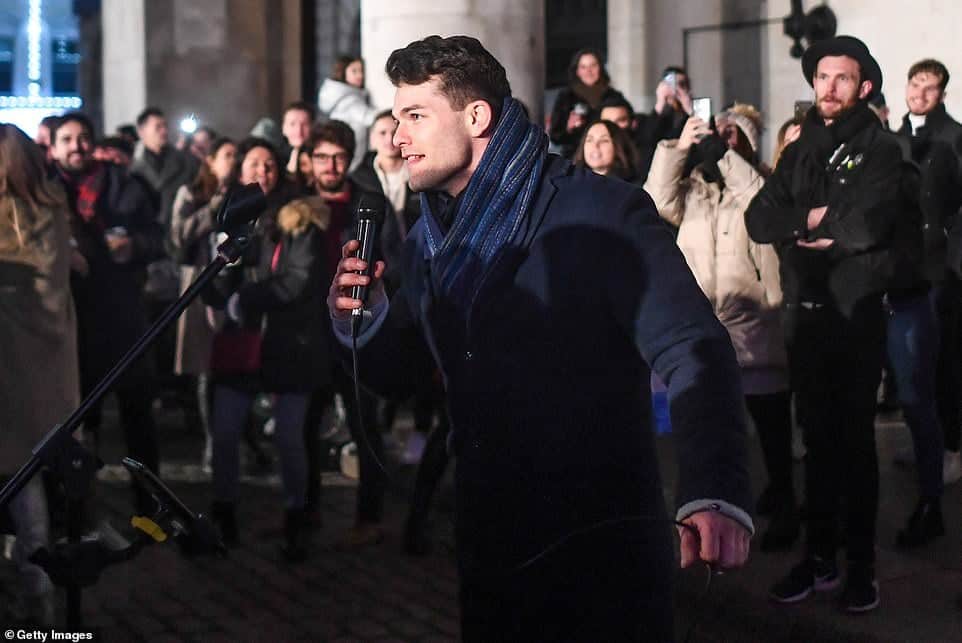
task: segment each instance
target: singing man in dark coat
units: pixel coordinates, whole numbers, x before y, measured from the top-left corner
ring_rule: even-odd
[[[705,560],[728,568],[745,563],[752,526],[740,386],[733,348],[647,195],[635,186],[580,170],[546,152],[547,140],[511,97],[503,66],[472,37],[430,37],[392,53],[386,68],[397,89],[393,111],[399,125],[394,137],[407,161],[412,189],[425,192],[422,216],[404,242],[402,288],[388,301],[380,282],[385,266],[379,261],[359,338],[359,360],[363,384],[383,393],[411,391],[410,367],[429,350],[445,379],[453,429],[452,443],[457,465],[457,529],[463,640],[671,640],[672,537],[657,464],[648,390],[650,367],[666,381],[680,464],[675,518],[694,528],[681,528],[681,564]],[[350,296],[350,286],[369,280],[353,273],[363,262],[350,256],[358,244],[347,243],[327,300],[342,344],[350,346],[350,311],[362,305]]]

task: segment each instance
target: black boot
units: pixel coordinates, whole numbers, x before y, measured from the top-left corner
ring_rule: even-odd
[[[285,511],[284,530],[285,542],[281,549],[284,559],[290,563],[296,563],[303,562],[307,557],[307,541],[306,516],[303,508],[292,508]]]
[[[906,526],[898,532],[896,542],[897,547],[905,549],[919,547],[929,543],[944,534],[944,527],[940,499],[924,499],[920,500],[907,522]]]
[[[220,530],[222,541],[228,547],[235,547],[238,543],[238,530],[234,503],[219,501],[215,501],[211,507],[210,518]]]

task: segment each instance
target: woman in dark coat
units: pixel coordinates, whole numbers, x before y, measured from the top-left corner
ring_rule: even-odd
[[[239,184],[258,183],[268,198],[268,211],[259,219],[252,252],[218,281],[215,294],[208,296],[213,304],[219,298],[228,318],[214,345],[211,369],[214,377],[213,462],[215,501],[212,513],[228,542],[237,540],[235,508],[239,493],[238,445],[255,394],[262,391],[274,394],[275,444],[280,457],[284,490],[286,544],[282,551],[289,561],[304,559],[304,505],[307,479],[302,429],[310,391],[329,386],[330,371],[329,322],[319,296],[330,277],[322,230],[327,210],[321,202],[299,200],[285,204],[287,189],[280,179],[278,158],[269,142],[252,138],[239,144]],[[255,342],[260,337],[260,362],[237,363],[238,348]]]
[[[588,123],[598,117],[601,103],[610,98],[624,98],[619,92],[610,86],[610,79],[604,67],[602,55],[596,49],[584,48],[575,53],[568,68],[569,86],[558,93],[551,115],[549,136],[552,142],[560,146],[562,155],[571,159]]]

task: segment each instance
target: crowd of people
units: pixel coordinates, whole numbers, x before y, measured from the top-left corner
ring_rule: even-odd
[[[521,500],[547,487],[544,479],[525,478],[532,486],[507,504],[479,471],[503,457],[479,420],[511,427],[515,414],[549,415],[505,384],[521,376],[495,361],[502,382],[480,381],[467,366],[486,345],[471,346],[471,336],[433,337],[419,358],[402,353],[391,369],[404,386],[362,388],[359,400],[344,365],[337,307],[329,314],[324,295],[345,270],[342,249],[352,238],[360,199],[380,199],[387,214],[378,243],[392,320],[413,288],[406,245],[458,267],[452,244],[421,247],[425,238],[453,236],[467,247],[485,230],[458,224],[496,194],[483,183],[508,167],[487,154],[467,178],[439,186],[414,173],[402,150],[424,164],[407,112],[376,110],[364,88],[364,61],[345,55],[323,83],[316,101],[288,104],[279,121],[263,118],[244,139],[234,140],[205,127],[172,145],[164,111],[148,106],[131,125],[99,139],[90,119],[78,111],[44,119],[34,143],[12,125],[0,125],[0,283],[13,294],[0,319],[11,340],[0,343],[3,387],[18,406],[0,407],[11,428],[0,434],[0,474],[12,473],[40,437],[75,406],[212,259],[221,239],[214,217],[232,187],[257,183],[267,198],[250,248],[187,310],[164,340],[131,368],[114,390],[129,454],[157,472],[163,455],[154,419],[155,399],[176,378],[189,380],[191,405],[207,440],[201,460],[213,477],[212,516],[229,546],[244,538],[238,527],[240,449],[257,396],[268,394],[283,486],[281,556],[294,564],[309,557],[309,532],[321,524],[320,427],[326,411],[340,398],[358,453],[360,474],[355,522],[340,544],[351,549],[381,543],[386,484],[383,434],[393,422],[399,399],[414,397],[415,428],[402,459],[421,463],[403,539],[406,552],[424,555],[431,546],[426,520],[431,498],[453,450],[464,472],[458,495],[496,513],[531,511]],[[772,599],[788,604],[841,584],[838,550],[844,545],[848,570],[840,604],[850,612],[868,611],[880,604],[875,565],[878,465],[874,428],[879,382],[886,372],[885,396],[896,399],[911,432],[914,450],[897,458],[917,464],[919,501],[896,538],[898,548],[923,547],[944,534],[941,491],[962,477],[960,457],[962,226],[955,225],[962,199],[962,126],[947,115],[943,101],[950,71],[935,59],[924,59],[907,70],[906,113],[898,130],[889,132],[880,67],[862,42],[845,36],[814,44],[801,61],[815,101],[781,126],[771,168],[761,161],[762,116],[753,105],[736,102],[705,118],[696,112],[688,72],[677,65],[664,68],[651,113],[637,113],[608,76],[601,53],[589,48],[576,52],[543,133],[531,128],[524,109],[498,86],[467,128],[478,127],[476,138],[515,146],[533,177],[582,170],[585,189],[614,198],[626,183],[643,186],[718,322],[727,332],[742,377],[738,410],[757,430],[769,481],[755,508],[770,519],[758,545],[763,552],[790,550],[805,527],[804,559],[771,589]],[[49,537],[43,486],[32,482],[11,507],[28,604],[37,620],[49,619],[50,582],[25,557]],[[506,609],[487,581],[464,584],[493,550],[478,534],[499,542],[510,538],[482,520],[459,517],[462,580],[462,592],[490,609]],[[393,54],[387,68],[400,92],[416,92],[439,77],[451,44],[439,41]],[[478,246],[480,269],[471,263],[428,285],[452,301],[421,322],[470,327],[473,297],[462,301],[460,289],[483,286],[485,244]],[[677,370],[661,341],[632,325],[640,311],[615,308],[610,337],[593,337],[599,346],[636,350],[615,337],[628,326],[653,369]],[[574,301],[552,311],[552,327],[533,342],[540,350],[591,310]],[[731,498],[694,493],[685,507],[716,496],[725,514],[751,531],[750,506],[733,482]],[[564,359],[531,355],[544,379],[563,391],[572,368]],[[807,450],[802,494],[794,488],[792,429],[801,425]],[[673,394],[672,421],[690,419],[709,402]],[[102,414],[95,408],[84,421],[84,440],[96,450]],[[543,314],[522,288],[508,316]],[[566,510],[546,496],[542,524],[554,524]],[[558,424],[588,442],[574,421],[596,422],[576,411]],[[463,620],[478,628],[487,612],[472,612],[462,595]],[[497,214],[507,220],[535,205],[520,200]],[[518,552],[553,533],[547,528],[523,536]],[[498,341],[524,355],[528,350],[506,329]],[[601,484],[615,494],[638,481],[626,472],[623,480]],[[552,158],[539,166],[542,140],[572,164]],[[152,499],[135,487],[135,509],[150,514]],[[678,513],[680,520],[703,514],[701,506]],[[452,346],[464,355],[463,364],[447,359]],[[401,395],[377,397],[378,388],[403,390]],[[582,389],[569,395],[591,407]],[[610,420],[636,421],[613,410]],[[599,241],[584,227],[587,247]],[[566,473],[535,468],[540,477]]]
[[[258,218],[255,239],[239,262],[229,265],[156,344],[126,372],[113,389],[129,455],[157,473],[163,456],[155,416],[164,395],[171,395],[201,427],[207,442],[199,459],[214,483],[210,513],[228,545],[237,544],[241,438],[250,437],[252,407],[257,397],[269,399],[271,434],[283,480],[283,559],[296,563],[308,557],[307,534],[321,524],[322,425],[337,396],[353,438],[358,448],[360,482],[355,525],[339,542],[346,549],[380,543],[385,486],[383,431],[390,431],[395,406],[362,391],[358,411],[352,381],[333,350],[323,297],[340,256],[341,245],[353,235],[356,206],[363,199],[380,199],[389,215],[380,235],[379,252],[396,266],[400,245],[419,214],[419,198],[407,187],[407,169],[393,140],[393,117],[372,107],[363,86],[363,62],[344,56],[318,94],[323,118],[314,104],[300,100],[287,106],[279,120],[261,119],[245,139],[230,139],[205,126],[173,143],[164,111],[150,106],[113,134],[99,138],[89,117],[78,111],[44,119],[34,142],[12,125],[2,125],[3,281],[20,299],[4,299],[4,325],[12,342],[3,342],[5,386],[17,408],[4,404],[3,474],[8,475],[29,458],[30,447],[90,393],[120,358],[215,256],[221,239],[215,216],[232,187],[256,183],[266,195],[266,209]],[[417,437],[411,440],[403,460],[416,465],[437,420],[439,427],[417,490],[405,539],[406,551],[424,555],[431,547],[426,521],[430,498],[445,468],[447,421],[438,379],[428,379],[415,396]],[[28,610],[40,622],[50,621],[50,582],[26,557],[50,535],[39,476],[12,506]],[[83,441],[98,452],[102,413],[98,404],[84,419]],[[143,515],[153,514],[151,496],[134,484],[133,510]],[[367,436],[360,437],[359,410]]]
[[[868,611],[879,604],[874,565],[878,472],[874,427],[880,376],[885,373],[881,404],[900,407],[912,436],[912,448],[896,455],[897,463],[917,463],[919,498],[894,544],[905,549],[924,546],[943,535],[942,489],[959,480],[960,320],[958,212],[962,199],[962,127],[945,112],[944,97],[950,71],[936,59],[924,59],[908,69],[905,95],[907,110],[897,131],[890,131],[880,68],[862,42],[844,36],[810,48],[803,59],[803,73],[815,91],[815,103],[786,121],[779,130],[772,169],[760,162],[761,115],[754,106],[735,102],[705,121],[695,113],[686,70],[668,66],[656,90],[657,101],[652,114],[635,115],[601,69],[599,53],[584,49],[572,59],[570,87],[556,101],[549,133],[560,150],[596,172],[644,184],[662,217],[676,229],[677,242],[698,282],[731,336],[741,367],[746,409],[758,432],[769,480],[757,503],[757,513],[772,517],[759,545],[762,552],[790,549],[806,523],[806,559],[772,589],[773,599],[791,603],[840,584],[836,550],[845,543],[849,579],[841,602],[850,611]],[[795,416],[804,431],[806,474],[801,507],[791,476],[793,398]]]

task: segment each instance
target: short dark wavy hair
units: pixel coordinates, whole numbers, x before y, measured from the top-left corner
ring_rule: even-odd
[[[355,133],[351,127],[344,122],[339,120],[330,120],[325,123],[315,127],[312,131],[306,143],[305,147],[311,154],[322,143],[327,142],[342,147],[350,157],[353,157],[356,147]]]
[[[920,61],[912,65],[908,73],[908,80],[911,80],[916,74],[923,73],[929,73],[938,77],[940,91],[944,92],[949,81],[950,75],[948,70],[944,64],[937,60],[929,58]]]
[[[483,100],[491,106],[496,121],[500,114],[504,98],[511,96],[511,89],[504,68],[497,60],[476,38],[465,36],[453,36],[445,38],[433,35],[393,51],[386,64],[386,72],[395,87],[402,84],[419,85],[435,77],[440,80],[440,90],[455,110],[462,110],[470,101]]]
[[[71,122],[79,123],[86,131],[89,138],[93,139],[96,135],[92,121],[85,113],[78,111],[74,111],[61,115],[50,127],[51,145],[56,139],[56,132],[64,125]]]

